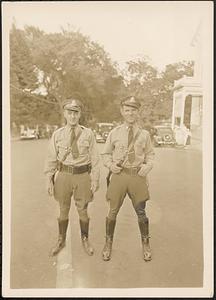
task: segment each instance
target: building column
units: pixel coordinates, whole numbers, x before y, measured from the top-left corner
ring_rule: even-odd
[[[187,94],[183,91],[182,94],[182,103],[181,112],[180,123],[180,127],[184,122],[184,116],[185,102]]]
[[[176,103],[175,98],[175,92],[174,90],[173,96],[173,100],[172,115],[172,123],[171,127],[172,125],[172,131],[174,129],[175,123],[175,107]]]

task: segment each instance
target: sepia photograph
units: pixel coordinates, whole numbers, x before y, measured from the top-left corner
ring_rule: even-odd
[[[2,297],[42,297],[46,298],[101,297],[129,297],[133,298],[166,297],[213,298],[213,251],[213,5],[211,1],[2,1],[2,60],[3,88],[2,92],[3,164],[2,235]]]

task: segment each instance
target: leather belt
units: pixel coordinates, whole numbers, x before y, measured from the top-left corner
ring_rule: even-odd
[[[79,166],[65,165],[61,163],[59,163],[59,171],[66,172],[73,174],[81,174],[86,172],[90,173],[91,171],[91,166],[90,164],[81,166]]]
[[[137,174],[140,170],[142,168],[138,167],[132,167],[130,168],[124,168],[123,167],[122,172],[124,172],[129,175],[137,175]]]

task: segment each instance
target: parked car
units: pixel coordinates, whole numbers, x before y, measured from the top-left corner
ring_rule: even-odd
[[[151,130],[151,135],[154,147],[155,146],[164,146],[166,145],[171,146],[175,146],[176,142],[173,130],[172,129],[170,126],[162,125],[157,125],[159,126],[154,126]]]
[[[46,125],[46,138],[49,139],[50,139],[54,131],[58,129],[60,127],[57,125]]]
[[[97,123],[96,126],[95,131],[94,129],[96,140],[99,143],[105,143],[109,133],[114,127],[113,123],[105,123],[101,122],[103,123]]]
[[[21,128],[20,134],[20,138],[21,140],[38,139],[39,137],[39,133],[36,127],[26,126],[22,125]]]

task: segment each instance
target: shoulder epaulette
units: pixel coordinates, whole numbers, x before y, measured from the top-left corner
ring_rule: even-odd
[[[54,131],[55,133],[61,131],[66,127],[64,126],[59,128],[58,128]]]
[[[110,133],[114,132],[120,128],[120,126],[117,126],[113,128],[110,132]]]
[[[113,128],[113,130],[119,129],[124,125],[122,124],[120,125],[119,125]]]

